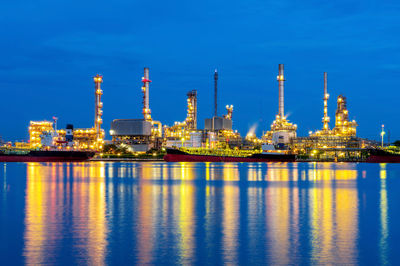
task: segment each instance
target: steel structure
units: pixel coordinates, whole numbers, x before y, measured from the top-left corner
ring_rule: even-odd
[[[183,139],[184,141],[189,140],[192,133],[197,131],[197,90],[192,90],[187,93],[187,115],[186,119],[182,122],[175,122],[173,126],[167,127],[169,126],[164,126],[164,133],[165,141],[177,140],[181,141]]]
[[[103,108],[103,104],[101,101],[101,99],[103,92],[101,88],[101,83],[103,82],[103,78],[101,75],[97,74],[93,79],[94,79],[95,87],[95,117],[94,126],[96,134],[95,147],[95,149],[100,150],[102,149],[104,141],[104,132],[101,127],[101,126],[103,122],[102,117],[103,113],[102,108]]]
[[[224,116],[225,120],[226,119],[232,120],[233,114],[233,105],[226,105],[227,114],[225,115]]]
[[[218,77],[218,73],[217,69],[215,69],[214,78],[214,116],[217,116],[217,89]]]
[[[196,90],[192,90],[187,93],[187,117],[185,121],[188,130],[196,130],[197,128],[197,92]]]
[[[279,109],[275,119],[271,125],[271,130],[266,132],[266,133],[262,138],[267,141],[271,140],[275,143],[284,144],[288,144],[291,139],[296,137],[297,125],[289,122],[286,118],[284,114],[284,80],[285,82],[284,73],[284,65],[279,63],[279,73],[277,77],[279,88]]]
[[[350,122],[348,116],[349,118],[347,107],[347,99],[343,95],[339,95],[337,101],[337,107],[336,114],[335,127],[333,130],[333,134],[341,136],[355,136],[356,134],[356,130],[357,124],[355,120],[351,121]]]
[[[278,114],[282,119],[284,116],[284,80],[285,82],[284,75],[284,66],[283,64],[279,64],[279,73],[277,77],[277,79],[279,86],[279,110]]]
[[[42,146],[41,141],[41,137],[40,137],[43,133],[44,132],[49,132],[54,131],[54,123],[50,121],[30,121],[29,127],[30,143],[29,141],[31,149],[32,148],[39,148]]]
[[[143,110],[142,112],[146,121],[152,121],[151,115],[151,111],[149,105],[149,85],[151,81],[149,78],[149,68],[145,67],[144,70],[144,76],[142,77],[143,87],[142,85],[143,99]]]
[[[324,103],[324,109],[323,124],[323,130],[324,132],[328,132],[330,131],[329,128],[330,117],[328,115],[328,103],[329,95],[327,91],[327,72],[324,72],[324,99],[323,97]]]

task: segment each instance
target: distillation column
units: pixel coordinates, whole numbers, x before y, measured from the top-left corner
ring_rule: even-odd
[[[95,123],[94,123],[96,135],[96,145],[97,149],[101,148],[101,144],[103,140],[103,136],[101,128],[101,124],[103,123],[102,118],[103,111],[102,110],[103,104],[101,101],[101,97],[103,93],[101,89],[101,83],[103,82],[102,78],[104,78],[100,75],[98,74],[94,77],[95,87]]]
[[[142,77],[143,87],[142,85],[143,99],[143,110],[142,112],[146,121],[151,121],[151,111],[149,107],[149,85],[151,81],[149,78],[149,68],[144,68],[144,77]]]
[[[196,130],[197,128],[197,92],[196,90],[192,90],[187,93],[187,105],[188,103],[187,110],[187,116],[186,120],[187,128],[191,130]]]
[[[324,72],[324,99],[323,97],[324,103],[324,109],[323,126],[323,131],[327,132],[328,130],[329,132],[329,125],[330,119],[328,115],[328,103],[329,95],[327,91],[327,72]]]

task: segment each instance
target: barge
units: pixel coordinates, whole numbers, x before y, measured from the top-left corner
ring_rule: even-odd
[[[95,152],[91,151],[64,150],[40,150],[18,149],[0,149],[0,162],[77,162],[89,160],[91,158],[95,155]]]
[[[290,153],[290,151],[273,151],[269,152],[261,151],[255,151],[224,149],[199,149],[193,148],[189,149],[177,148],[166,148],[166,154],[163,159],[168,162],[295,162],[296,158],[295,154]]]
[[[389,149],[373,149],[369,150],[369,155],[367,159],[366,158],[366,162],[373,163],[400,163],[400,153],[398,152],[393,151]]]

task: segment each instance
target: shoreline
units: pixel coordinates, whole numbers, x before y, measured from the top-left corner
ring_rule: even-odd
[[[123,157],[119,158],[92,158],[87,161],[109,161],[113,162],[124,161],[146,161],[150,162],[155,161],[164,161],[164,159],[162,158],[126,158]]]
[[[90,162],[97,162],[101,161],[108,162],[123,162],[121,161],[130,162],[165,162],[165,160],[161,158],[126,158],[120,157],[122,158],[94,158],[87,160]],[[311,162],[320,163],[366,163],[368,162],[362,160],[344,161],[338,161],[318,160],[309,160],[299,159],[301,160],[297,160],[293,163],[313,163]],[[246,163],[244,162],[238,162],[241,163]]]

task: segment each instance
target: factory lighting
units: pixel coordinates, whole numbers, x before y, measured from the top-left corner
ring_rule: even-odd
[[[104,130],[100,127],[103,122],[102,118],[103,112],[102,110],[103,104],[101,101],[101,97],[103,93],[101,89],[101,83],[103,82],[103,78],[101,75],[97,74],[94,78],[95,86],[95,117],[94,126],[95,136],[94,138],[96,150],[101,150],[103,146],[101,145],[104,141]],[[89,133],[89,129],[84,132]]]

